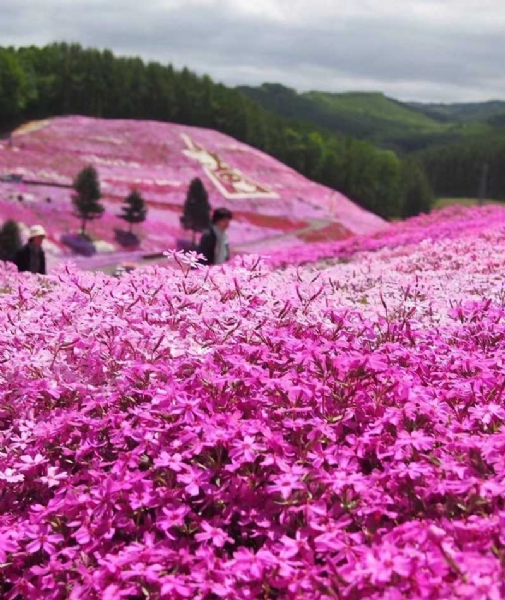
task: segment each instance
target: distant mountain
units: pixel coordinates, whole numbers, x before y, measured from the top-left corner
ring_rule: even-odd
[[[496,120],[501,121],[505,119],[505,101],[499,101],[497,100],[478,103],[458,103],[450,104],[409,102],[407,106],[419,111],[431,118],[446,122],[471,123],[486,123],[493,124]]]
[[[267,109],[283,117],[301,121],[309,121],[335,132],[367,140],[385,147],[408,152],[458,140],[468,136],[488,133],[495,127],[505,126],[505,102],[489,102],[477,104],[439,104],[405,103],[390,98],[381,93],[350,92],[346,93],[330,93],[315,91],[300,93],[279,84],[266,83],[258,87],[240,86],[240,91]]]

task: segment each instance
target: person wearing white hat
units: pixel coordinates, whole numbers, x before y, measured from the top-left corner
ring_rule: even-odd
[[[43,226],[39,225],[34,225],[29,229],[28,238],[28,243],[19,250],[15,257],[15,262],[20,272],[30,272],[46,275],[46,262],[44,250],[42,248],[42,244],[46,236],[46,232]]]

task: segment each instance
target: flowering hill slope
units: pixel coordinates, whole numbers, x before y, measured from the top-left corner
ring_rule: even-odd
[[[222,134],[213,131],[159,122],[102,120],[79,117],[63,117],[28,124],[14,133],[11,146],[6,140],[0,143],[0,173],[22,176],[25,181],[37,181],[38,185],[0,182],[0,217],[17,219],[29,225],[40,221],[48,228],[50,240],[57,245],[50,250],[57,251],[62,234],[78,230],[79,222],[72,214],[70,199],[72,181],[81,169],[91,163],[99,172],[107,211],[104,217],[90,228],[94,236],[110,245],[109,250],[118,250],[114,230],[126,227],[117,217],[120,204],[133,186],[137,187],[148,201],[149,213],[147,222],[138,228],[143,252],[162,251],[175,246],[176,238],[181,236],[179,221],[187,188],[192,177],[201,177],[208,191],[212,206],[228,206],[237,216],[229,236],[235,246],[292,233],[296,241],[296,233],[334,225],[322,232],[322,239],[340,239],[355,233],[367,233],[387,226],[380,218],[361,209],[341,194],[312,182],[265,154]]]
[[[221,270],[148,267],[118,279],[61,268],[45,279],[4,269],[0,273],[0,564],[0,597],[8,599],[228,598],[463,599],[505,598],[505,461],[505,361],[505,212],[495,208],[465,211],[467,220],[480,224],[451,239],[438,238],[439,222],[423,223],[424,242],[414,247],[400,244],[358,254],[348,263],[273,271],[250,255]],[[410,223],[412,240],[418,230]]]
[[[399,250],[403,253],[417,253],[419,244],[439,240],[453,240],[479,234],[484,230],[499,229],[505,225],[505,212],[501,206],[488,206],[475,211],[456,204],[441,210],[437,210],[427,215],[423,215],[392,224],[387,228],[368,235],[357,235],[340,241],[322,242],[304,245],[285,238],[282,243],[272,247],[267,260],[270,266],[277,267],[313,263],[327,259],[331,261],[340,259],[347,260],[364,252],[374,252],[381,249]]]

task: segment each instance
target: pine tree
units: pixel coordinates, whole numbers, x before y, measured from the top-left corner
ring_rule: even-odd
[[[195,243],[195,236],[196,232],[201,232],[210,227],[210,215],[211,207],[208,198],[207,192],[200,178],[194,178],[190,183],[186,197],[183,210],[184,212],[180,219],[181,224],[184,230],[191,230],[193,234],[192,242]]]
[[[22,245],[19,227],[17,222],[13,220],[7,220],[0,230],[0,260],[9,260],[13,259],[15,254],[22,246]]]
[[[101,194],[98,176],[96,169],[92,166],[88,166],[81,171],[76,178],[73,184],[76,194],[72,196],[72,202],[76,211],[75,216],[81,219],[82,223],[81,233],[84,235],[87,221],[97,219],[101,217],[104,211],[104,207],[100,203]]]
[[[133,224],[144,222],[147,215],[147,208],[145,202],[140,193],[136,190],[133,190],[125,199],[122,208],[123,214],[120,214],[119,217],[129,223],[129,233],[132,233],[132,228]]]

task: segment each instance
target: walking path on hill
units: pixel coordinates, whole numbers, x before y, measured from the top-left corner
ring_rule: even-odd
[[[231,247],[239,253],[253,252],[255,248],[259,248],[270,242],[279,242],[279,241],[292,238],[298,235],[304,235],[321,230],[336,222],[322,219],[309,219],[306,227],[296,230],[241,244],[235,244]],[[128,261],[140,268],[151,265],[166,263],[166,259],[161,253],[157,255],[141,256],[131,257]],[[109,274],[113,274],[117,268],[124,262],[118,261],[118,257],[111,256],[111,262],[96,267],[91,269],[93,271],[100,271]]]
[[[334,222],[322,219],[308,219],[309,225],[303,228],[286,233],[283,233],[258,240],[241,244],[234,245],[233,248],[239,250],[249,250],[256,247],[264,245],[266,242],[277,241],[297,236],[306,234],[323,229]]]

